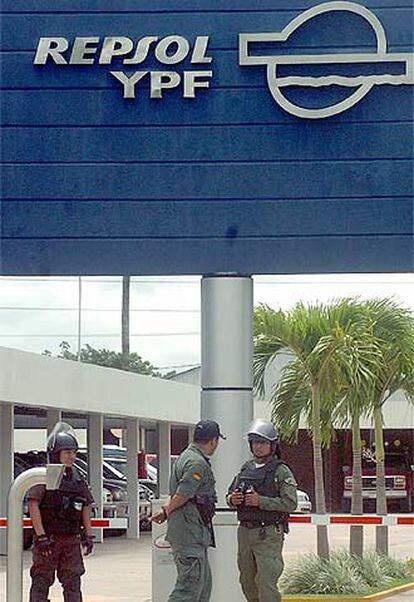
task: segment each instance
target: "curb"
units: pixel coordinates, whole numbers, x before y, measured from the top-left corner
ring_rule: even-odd
[[[414,589],[414,581],[406,584],[402,585],[386,590],[372,594],[360,595],[356,597],[354,596],[344,596],[336,595],[328,597],[328,596],[312,597],[308,596],[294,596],[290,597],[282,596],[282,602],[341,602],[339,601],[348,602],[375,602],[373,601],[384,599],[397,594]]]

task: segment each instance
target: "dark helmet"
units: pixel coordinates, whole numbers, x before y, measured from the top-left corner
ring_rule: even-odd
[[[257,419],[251,423],[247,431],[247,435],[251,451],[252,449],[252,443],[255,439],[259,438],[264,439],[268,441],[272,444],[272,453],[280,456],[280,448],[279,443],[280,441],[278,432],[274,425],[270,422],[261,419]]]
[[[64,422],[58,422],[49,436],[47,442],[47,454],[49,463],[59,463],[59,455],[62,450],[78,450],[78,443],[73,428],[68,424]]]

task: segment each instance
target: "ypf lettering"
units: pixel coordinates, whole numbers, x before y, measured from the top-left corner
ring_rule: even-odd
[[[161,99],[165,90],[167,90],[179,87],[183,80],[183,98],[194,98],[196,94],[196,90],[200,88],[209,88],[212,75],[212,71],[185,71],[182,75],[174,71],[137,71],[129,75],[121,71],[110,71],[111,75],[117,79],[123,85],[123,97],[126,99],[136,99],[136,89],[139,83],[148,75],[150,82],[150,98],[155,99]]]

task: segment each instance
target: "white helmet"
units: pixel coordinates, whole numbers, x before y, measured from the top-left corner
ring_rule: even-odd
[[[251,423],[248,429],[246,434],[250,443],[254,436],[260,437],[269,441],[270,442],[279,442],[279,435],[274,425],[270,422],[261,419],[257,419]]]

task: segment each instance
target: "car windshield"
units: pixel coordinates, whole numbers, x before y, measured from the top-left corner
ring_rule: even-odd
[[[116,458],[110,457],[112,458],[105,458],[105,461],[113,468],[119,472],[126,478],[127,474],[127,463],[125,459],[120,458]]]
[[[386,468],[390,468],[391,469],[404,471],[408,470],[408,464],[404,455],[400,454],[385,454],[385,464]],[[375,469],[376,463],[374,459],[363,459],[363,468],[370,469]]]
[[[126,479],[125,475],[110,464],[105,460],[103,462],[103,476],[105,479],[120,480],[124,480]],[[88,470],[87,463],[87,454],[80,450],[77,454],[77,462],[79,461],[86,471]]]

